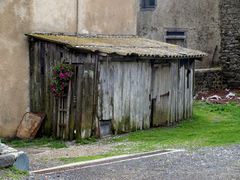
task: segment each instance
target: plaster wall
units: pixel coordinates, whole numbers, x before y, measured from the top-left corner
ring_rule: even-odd
[[[204,58],[202,62],[198,62],[197,65],[198,68],[203,68],[210,67],[218,65],[219,61],[220,39],[219,14],[219,0],[200,0],[157,0],[157,7],[153,10],[147,11],[138,9],[137,31],[138,35],[144,36],[152,39],[164,41],[165,32],[166,28],[184,28],[187,32],[187,47],[190,48],[200,50],[208,53],[210,55],[206,58]],[[214,59],[213,56],[216,47],[217,49]]]
[[[29,65],[28,44],[27,39],[24,34],[34,31],[67,32],[76,32],[76,3],[71,3],[67,0],[22,0],[0,0],[0,63],[0,86],[1,84],[0,93],[0,137],[10,137],[14,136],[18,125],[24,113],[29,110]]]
[[[136,27],[137,15],[136,4],[137,0],[65,0],[0,0],[0,85],[0,137],[13,137],[24,113],[29,110],[29,102],[31,101],[29,98],[29,63],[28,44],[27,39],[24,34],[32,32],[42,32],[93,33],[116,34],[136,34]]]
[[[136,10],[138,0],[79,0],[79,18],[78,31],[79,33],[102,34],[136,34],[137,18],[137,8]]]

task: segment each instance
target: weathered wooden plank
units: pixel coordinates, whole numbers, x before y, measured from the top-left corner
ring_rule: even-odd
[[[190,77],[190,98],[189,96],[190,100],[190,107],[189,107],[190,109],[189,118],[191,118],[193,114],[193,95],[194,91],[193,93],[194,89],[194,69],[195,65],[194,62],[195,64],[194,60],[191,60],[190,65],[190,72],[191,70],[190,74],[191,72]]]
[[[83,86],[82,91],[83,91],[82,98],[82,116],[81,133],[81,137],[83,138],[90,137],[91,135],[92,124],[93,118],[93,92],[94,74],[94,64],[84,64],[83,82]]]
[[[76,91],[76,99],[77,97],[76,104],[75,121],[76,137],[77,139],[81,138],[82,121],[82,103],[81,105],[83,96],[82,93],[84,92],[82,91],[83,87],[83,77],[84,69],[83,64],[79,64],[78,66],[77,64],[77,69],[76,69],[78,73],[76,75],[76,87],[75,85]]]
[[[170,113],[171,87],[171,77],[170,64],[156,64],[158,65],[153,65],[155,66],[153,70],[154,81],[153,84],[153,96],[152,98],[156,101],[153,114],[153,126],[167,125],[165,124],[170,121]]]
[[[185,80],[184,71],[185,73],[184,67],[184,63],[183,65],[182,61],[183,60],[179,61],[179,82],[178,97],[179,97],[178,110],[179,117],[178,117],[181,121],[184,117],[184,102],[185,86],[184,84]]]

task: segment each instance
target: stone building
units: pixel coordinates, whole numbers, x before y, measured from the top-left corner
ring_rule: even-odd
[[[195,66],[202,70],[196,71],[196,80],[197,90],[201,89],[206,90],[212,88],[217,89],[223,87],[240,87],[240,51],[240,44],[239,40],[240,28],[240,0],[204,0],[200,1],[190,0],[140,0],[138,6],[137,29],[138,35],[167,42],[181,45],[186,47],[203,51],[210,54]],[[208,81],[205,80],[204,77],[208,77]]]
[[[10,137],[14,136],[17,127],[24,113],[29,110],[29,54],[27,38],[24,34],[31,32],[53,32],[76,33],[91,33],[124,34],[136,34],[136,0],[64,0],[1,0],[0,3],[0,59],[1,63],[0,68],[0,82],[1,86],[0,91],[0,137]]]
[[[220,60],[223,71],[224,83],[228,84],[231,87],[240,87],[240,0],[223,0],[220,5],[220,16],[221,21],[220,25],[221,29],[221,53]]]
[[[171,43],[179,44],[189,48],[196,49],[206,52],[210,55],[197,65],[200,68],[208,68],[219,64],[219,60],[220,40],[219,17],[219,1],[205,0],[198,1],[194,0],[140,0],[139,5],[138,11],[137,30],[138,35],[146,37],[157,40],[165,41]]]

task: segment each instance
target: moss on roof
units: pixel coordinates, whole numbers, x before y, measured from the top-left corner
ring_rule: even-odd
[[[74,48],[82,49],[87,50],[93,52],[101,52],[109,54],[117,54],[125,56],[129,55],[148,56],[160,57],[177,58],[200,58],[207,55],[200,51],[188,49],[183,47],[158,41],[146,39],[144,38],[140,38],[136,36],[105,36],[101,35],[97,36],[76,36],[64,35],[42,34],[28,34],[28,36],[38,39],[44,40],[57,43],[65,44]]]

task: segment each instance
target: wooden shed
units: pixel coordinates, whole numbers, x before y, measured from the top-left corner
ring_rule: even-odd
[[[60,138],[67,139],[84,138],[94,136],[102,137],[106,135],[122,133],[173,124],[184,119],[192,117],[194,73],[194,64],[195,60],[201,60],[205,53],[162,42],[141,38],[134,36],[77,35],[51,34],[28,34],[30,47],[30,107],[32,112],[43,112],[47,114],[43,129],[43,133],[47,135],[53,135]],[[69,84],[67,95],[58,99],[52,95],[50,89],[50,84],[52,80],[52,67],[61,63],[71,64],[74,69],[74,74]]]

